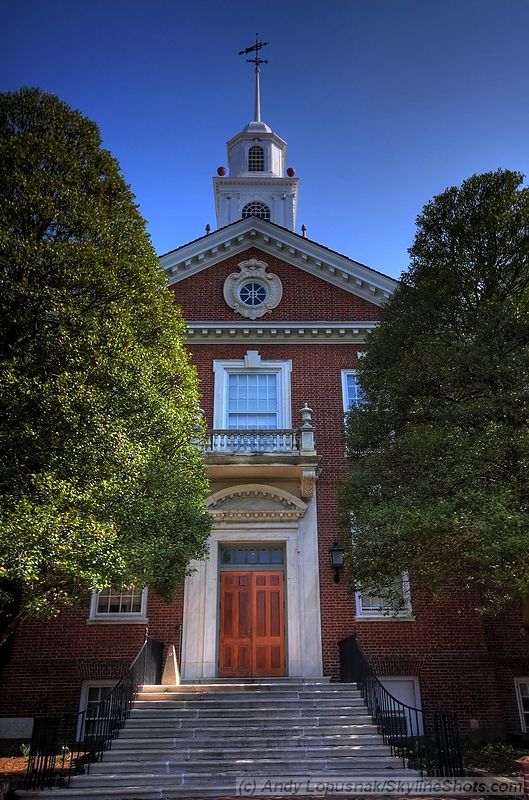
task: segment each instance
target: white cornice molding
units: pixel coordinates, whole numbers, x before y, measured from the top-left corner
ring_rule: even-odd
[[[352,294],[379,306],[388,301],[397,285],[397,281],[286,229],[255,217],[251,217],[236,222],[166,254],[160,257],[161,266],[168,278],[169,285],[173,285],[253,246],[265,253],[274,256]]]
[[[210,343],[217,340],[229,341],[241,341],[252,343],[271,341],[288,343],[294,341],[301,344],[327,344],[333,342],[361,344],[365,340],[365,335],[376,327],[377,321],[316,322],[312,321],[288,322],[252,321],[216,321],[207,320],[201,321],[187,322],[187,343]]]

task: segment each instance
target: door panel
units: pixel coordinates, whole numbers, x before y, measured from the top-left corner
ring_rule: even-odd
[[[221,586],[221,634],[220,645],[222,676],[229,677],[243,677],[247,675],[251,660],[250,639],[250,621],[249,614],[251,610],[249,593],[251,586],[249,578],[251,574],[241,573],[222,573]]]
[[[282,677],[285,673],[284,632],[284,607],[283,572],[221,572],[220,627],[220,654],[219,677]]]

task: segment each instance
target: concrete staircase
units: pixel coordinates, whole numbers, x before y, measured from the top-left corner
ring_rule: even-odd
[[[311,683],[285,680],[266,684],[224,684],[168,687],[144,686],[135,703],[129,720],[103,761],[92,765],[89,774],[73,777],[69,788],[43,792],[42,796],[55,800],[72,800],[83,797],[88,800],[172,798],[193,798],[235,796],[237,777],[269,776],[271,780],[299,776],[298,780],[319,777],[331,782],[334,777],[374,776],[391,778],[417,775],[414,771],[404,770],[401,761],[391,756],[368,716],[360,694],[352,684]],[[324,793],[306,790],[305,794]]]

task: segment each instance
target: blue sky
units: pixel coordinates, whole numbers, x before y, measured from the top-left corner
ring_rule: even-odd
[[[529,1],[525,0],[270,0],[264,3],[239,0],[0,0],[0,92],[33,85],[54,93],[98,123],[106,146],[116,156],[145,216],[155,247],[160,254],[203,235],[206,223],[216,228],[211,178],[226,161],[226,142],[253,117],[253,69],[237,51],[254,43],[256,31],[268,45],[261,55],[270,62],[262,67],[262,118],[289,143],[288,161],[300,179],[298,233],[303,222],[310,238],[396,278],[406,268],[417,215],[430,198],[473,174],[506,167],[529,174]]]

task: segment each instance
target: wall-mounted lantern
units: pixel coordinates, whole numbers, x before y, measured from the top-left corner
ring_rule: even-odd
[[[331,565],[335,571],[334,578],[334,582],[337,583],[340,581],[340,569],[342,569],[344,565],[344,549],[335,541],[329,551],[330,555]]]

